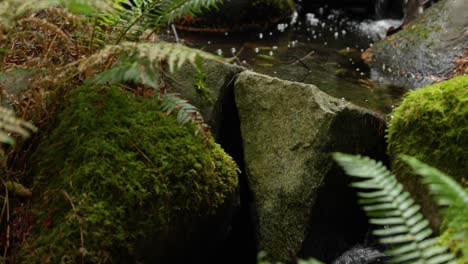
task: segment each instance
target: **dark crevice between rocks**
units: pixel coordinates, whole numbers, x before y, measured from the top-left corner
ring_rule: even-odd
[[[225,241],[220,244],[216,252],[213,252],[212,259],[208,262],[213,263],[223,262],[228,264],[231,263],[256,263],[257,250],[255,242],[254,228],[250,206],[251,206],[253,198],[248,186],[244,163],[243,151],[239,116],[234,97],[234,76],[232,79],[227,81],[225,88],[221,91],[220,100],[216,102],[215,119],[215,123],[219,125],[213,128],[213,132],[217,141],[223,148],[226,152],[232,156],[238,165],[241,171],[239,178],[239,189],[237,194],[238,206],[234,209],[230,231]]]
[[[375,238],[370,235],[372,228],[368,223],[368,219],[358,204],[356,190],[350,187],[350,183],[355,180],[345,174],[340,167],[333,162],[332,168],[326,176],[323,185],[319,191],[316,203],[313,209],[309,225],[310,229],[300,254],[302,258],[314,257],[326,263],[330,263],[344,252],[356,245],[379,248]],[[378,118],[370,113],[363,113],[356,109],[346,109],[339,113],[331,126],[331,141],[333,145],[326,146],[324,150],[331,153],[337,151],[364,155],[383,162],[388,165],[388,159],[385,152],[386,146],[384,135],[386,126],[384,120]]]

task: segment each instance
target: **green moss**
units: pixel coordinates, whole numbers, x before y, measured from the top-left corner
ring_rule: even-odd
[[[34,189],[37,201],[33,207],[37,216],[37,224],[33,235],[20,254],[24,263],[58,263],[65,259],[75,263],[83,257],[86,263],[114,262],[134,257],[138,259],[141,254],[137,245],[143,241],[149,241],[167,232],[176,219],[179,224],[195,216],[208,214],[224,203],[226,196],[233,192],[237,183],[237,168],[234,162],[212,139],[207,143],[203,137],[196,136],[194,127],[177,124],[174,115],[167,116],[159,110],[157,99],[140,97],[116,88],[80,87],[71,94],[69,105],[60,116],[57,127],[44,139],[33,156],[34,170]]]
[[[466,158],[468,154],[468,76],[463,76],[422,88],[408,93],[399,107],[394,110],[392,114],[393,118],[388,130],[388,151],[393,158],[402,153],[412,155],[423,161],[441,169],[459,180],[466,175],[467,167]]]
[[[440,235],[440,242],[444,245],[450,248],[450,250],[456,254],[457,258],[457,263],[461,264],[468,263],[468,242],[466,238],[468,237],[468,218],[467,209],[465,203],[460,205],[453,205],[448,208],[444,210],[444,219],[443,228],[444,232]],[[466,187],[464,191],[468,191]]]
[[[468,76],[461,76],[436,84],[419,89],[408,93],[399,107],[394,110],[392,114],[393,118],[388,129],[388,152],[392,160],[394,172],[404,185],[416,198],[418,203],[422,205],[423,212],[431,221],[433,229],[440,226],[439,210],[425,188],[421,187],[419,180],[403,162],[397,158],[398,154],[409,154],[447,173],[462,183],[466,183],[465,177],[468,170],[468,164],[465,159],[468,155]],[[458,241],[449,239],[457,227],[466,227],[466,221],[463,225],[455,224],[460,217],[466,220],[466,216],[456,214],[463,214],[464,210],[456,210],[444,215],[442,228],[446,232],[443,237],[446,244],[453,249],[458,250],[463,247]]]

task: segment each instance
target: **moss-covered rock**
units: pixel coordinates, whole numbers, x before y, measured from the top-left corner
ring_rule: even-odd
[[[466,35],[466,29],[468,25],[468,18],[466,14],[468,9],[468,0],[446,0],[439,1],[397,33],[386,38],[375,44],[366,55],[367,60],[374,69],[382,74],[389,76],[393,81],[409,87],[418,88],[451,77],[457,66],[457,60],[461,57],[466,56],[466,49],[468,42]]]
[[[423,211],[431,220],[434,227],[439,225],[436,208],[428,194],[426,189],[421,186],[417,177],[396,157],[400,154],[409,154],[445,172],[461,182],[465,182],[463,178],[468,170],[466,159],[468,155],[468,76],[461,76],[408,93],[399,107],[394,110],[392,114],[393,118],[388,129],[388,152],[393,162],[393,170],[409,191],[415,195],[423,207]]]
[[[167,257],[173,243],[185,245],[193,232],[194,223],[203,221],[203,217],[213,213],[227,201],[227,197],[235,190],[237,182],[237,167],[231,158],[211,138],[208,143],[203,137],[195,135],[195,127],[177,124],[175,117],[161,112],[156,99],[138,96],[115,87],[111,88],[80,87],[71,94],[69,104],[59,118],[57,126],[44,139],[33,156],[34,194],[36,198],[33,208],[37,216],[37,224],[32,236],[19,255],[24,263],[38,263],[81,262],[81,258],[87,263],[127,262],[131,260],[148,261],[148,255]]]

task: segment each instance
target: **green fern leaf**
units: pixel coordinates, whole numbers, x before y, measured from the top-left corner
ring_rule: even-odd
[[[10,133],[14,133],[18,134],[24,138],[29,137],[31,132],[35,132],[37,129],[35,126],[28,122],[22,120],[16,117],[13,111],[7,109],[0,106],[0,142],[12,145],[15,143],[14,139],[10,135]]]
[[[161,95],[161,109],[167,113],[167,114],[171,114],[172,112],[177,111],[177,122],[181,124],[185,124],[189,123],[194,124],[197,126],[196,134],[202,134],[208,140],[209,130],[208,125],[204,122],[203,118],[199,111],[196,107],[192,105],[186,100],[180,98],[177,94],[169,93],[165,93]]]
[[[450,177],[439,170],[428,165],[420,161],[416,158],[409,156],[405,155],[401,155],[400,158],[404,161],[419,175],[423,178],[423,182],[428,185],[431,191],[437,198],[439,205],[447,206],[453,204],[464,204],[467,209],[468,207],[468,192],[463,189],[457,182]]]
[[[446,263],[453,260],[453,254],[447,254],[447,248],[436,244],[435,240],[428,237],[433,233],[429,227],[429,223],[419,212],[420,208],[411,197],[409,193],[403,190],[403,186],[398,182],[395,176],[380,163],[365,157],[344,154],[342,153],[335,153],[334,158],[343,168],[347,174],[354,177],[358,177],[361,181],[353,182],[351,186],[368,191],[357,193],[360,198],[359,202],[370,218],[369,223],[384,227],[373,231],[373,234],[381,237],[379,241],[384,244],[394,245],[398,246],[385,252],[391,256],[390,263],[400,263],[404,262],[419,263]]]

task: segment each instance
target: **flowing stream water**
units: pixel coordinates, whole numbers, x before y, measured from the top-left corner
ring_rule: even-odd
[[[245,33],[239,33],[227,32],[215,34],[184,32],[179,32],[180,36],[187,45],[227,57],[233,58],[235,63],[258,72],[286,80],[301,82],[316,85],[323,91],[335,97],[350,101],[357,105],[372,109],[387,115],[400,101],[402,94],[406,92],[406,88],[396,86],[371,71],[361,58],[361,53],[371,46],[379,39],[385,37],[387,30],[392,27],[396,28],[401,25],[401,21],[392,19],[359,21],[351,19],[341,10],[331,10],[323,7],[303,15],[293,14],[289,21],[277,24],[271,30]]]

